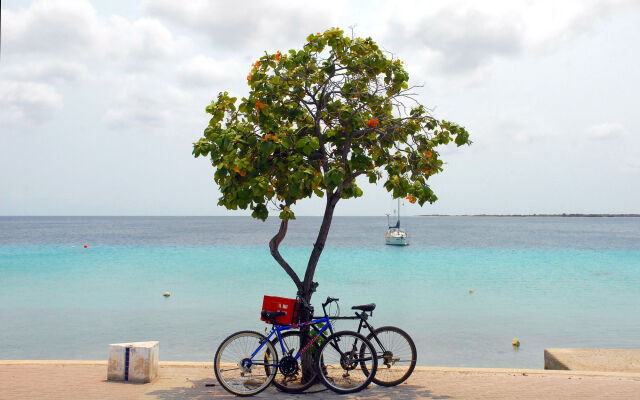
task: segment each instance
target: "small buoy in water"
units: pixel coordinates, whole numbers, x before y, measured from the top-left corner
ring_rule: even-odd
[[[170,292],[164,292],[163,295],[164,297],[168,297],[171,296]]]
[[[88,245],[86,244],[85,243],[83,247],[85,248],[88,248]]]
[[[473,292],[473,290],[469,290],[469,294],[472,294]]]
[[[516,338],[515,337],[512,341],[512,345],[515,347],[519,347],[520,345],[520,343],[518,339]]]

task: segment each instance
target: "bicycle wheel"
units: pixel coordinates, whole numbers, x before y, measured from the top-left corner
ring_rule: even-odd
[[[274,366],[278,363],[277,354],[271,343],[261,333],[250,331],[240,331],[226,338],[219,347],[215,355],[214,368],[216,378],[224,389],[237,396],[249,396],[257,394],[267,388],[274,378],[277,370]],[[251,360],[251,355],[257,350],[262,343],[265,344]]]
[[[374,330],[374,332],[369,334],[367,338],[373,345],[376,350],[379,362],[377,371],[372,382],[382,386],[395,386],[405,381],[411,374],[415,367],[417,359],[417,354],[415,344],[409,335],[404,331],[396,327],[390,326],[385,326]]]
[[[377,364],[377,356],[373,345],[363,336],[355,332],[343,331],[330,336],[321,346],[319,356],[316,360],[316,364],[319,375],[324,384],[333,391],[342,394],[358,392],[368,386],[375,375]]]
[[[301,358],[296,360],[296,364],[287,366],[292,375],[286,376],[282,373],[274,378],[273,383],[276,388],[284,392],[291,393],[299,393],[305,391],[315,383],[317,379],[317,375],[314,363],[314,368],[311,374],[305,378],[302,373]],[[282,348],[277,337],[273,339],[271,343],[274,347],[280,361],[285,357],[293,357],[297,354],[301,347],[301,331],[288,331],[281,335],[285,352],[282,354]],[[318,346],[314,343],[310,350],[312,355],[317,352]]]

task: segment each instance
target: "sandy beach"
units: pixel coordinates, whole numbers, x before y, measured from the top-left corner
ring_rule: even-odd
[[[638,399],[640,391],[640,373],[590,372],[479,368],[418,367],[407,383],[394,388],[384,388],[373,385],[361,392],[353,395],[339,396],[318,385],[311,389],[317,393],[297,395],[288,395],[278,392],[272,386],[255,398],[322,399],[329,398],[352,399],[360,398],[371,399],[591,399],[599,398],[616,399]],[[0,361],[0,399],[166,399],[231,399],[235,398],[223,390],[214,378],[211,363],[161,362],[159,376],[150,384],[136,384],[106,381],[106,361],[13,361]]]

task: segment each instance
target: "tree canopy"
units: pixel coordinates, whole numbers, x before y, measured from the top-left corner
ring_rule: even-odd
[[[229,209],[251,209],[253,217],[265,220],[271,211],[277,212],[282,220],[295,219],[293,205],[299,200],[313,196],[326,197],[335,204],[338,200],[362,196],[363,192],[356,182],[357,176],[365,175],[371,183],[382,182],[394,198],[404,198],[421,205],[438,199],[427,182],[430,177],[442,171],[443,164],[436,147],[453,142],[458,146],[470,144],[469,135],[465,128],[454,123],[435,119],[426,107],[418,103],[409,84],[409,76],[400,60],[385,52],[370,38],[349,38],[337,27],[309,35],[302,49],[263,55],[253,64],[247,79],[250,91],[247,97],[240,100],[224,91],[205,110],[212,116],[202,138],[193,145],[193,156],[209,156],[216,170],[214,178],[222,193],[218,204]]]

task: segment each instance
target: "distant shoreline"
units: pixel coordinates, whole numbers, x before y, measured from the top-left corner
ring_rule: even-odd
[[[251,218],[251,215],[19,215],[0,215],[0,219],[37,218],[137,218]],[[640,217],[640,214],[412,214],[405,217]],[[378,215],[336,215],[335,218],[360,218],[385,217]],[[322,218],[322,215],[297,215],[297,217],[305,217]]]
[[[468,214],[456,215],[438,214],[434,214],[416,215],[422,217],[611,217],[640,217],[640,214],[570,214],[565,213],[561,214]]]

